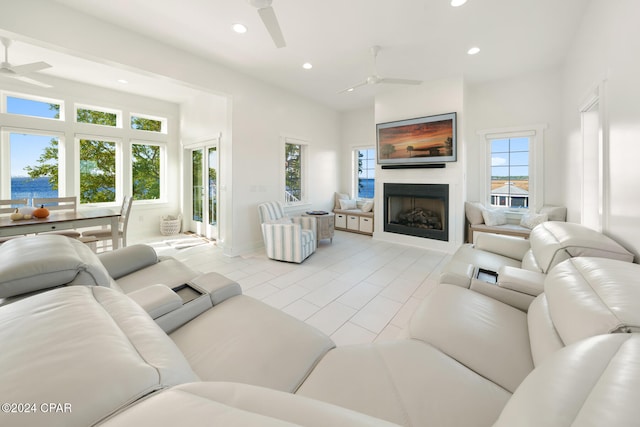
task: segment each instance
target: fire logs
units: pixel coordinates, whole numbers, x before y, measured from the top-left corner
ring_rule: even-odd
[[[397,219],[397,223],[407,226],[412,227],[428,229],[442,229],[442,223],[437,213],[433,211],[420,208],[414,208],[398,214]]]

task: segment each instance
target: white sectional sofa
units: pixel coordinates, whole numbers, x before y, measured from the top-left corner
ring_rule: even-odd
[[[63,236],[39,236],[9,242],[0,247],[0,297],[6,298],[0,309],[0,396],[5,403],[0,414],[0,426],[200,426],[217,425],[260,426],[530,426],[635,425],[640,417],[640,364],[640,266],[625,261],[589,257],[571,258],[555,265],[544,278],[544,292],[535,298],[528,313],[490,297],[456,285],[441,283],[421,305],[411,321],[407,339],[367,345],[335,347],[329,338],[301,322],[240,293],[238,285],[216,274],[198,275],[172,259],[154,259],[146,247],[120,249],[102,259]],[[151,291],[162,282],[156,275],[166,267],[167,280],[181,282],[175,272],[185,273],[186,283],[206,292],[192,300],[193,293],[179,293],[182,305],[152,319],[159,309]],[[210,300],[210,307],[189,319],[187,306],[201,298]],[[159,320],[177,310],[184,321],[171,320],[169,329]]]

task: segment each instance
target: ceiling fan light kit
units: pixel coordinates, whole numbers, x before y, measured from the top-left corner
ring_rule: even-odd
[[[373,73],[367,77],[364,81],[358,83],[338,92],[338,93],[353,92],[356,88],[367,85],[376,85],[381,83],[388,84],[420,85],[423,81],[419,80],[415,80],[398,78],[393,78],[381,77],[377,72],[377,56],[381,49],[380,46],[375,45],[370,48],[370,51],[373,57]]]

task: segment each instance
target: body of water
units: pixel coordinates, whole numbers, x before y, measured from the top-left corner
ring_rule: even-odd
[[[360,179],[358,189],[358,198],[374,198],[374,189],[375,179]]]
[[[37,178],[21,177],[11,177],[11,199],[28,199],[28,204],[31,204],[33,197],[40,198],[58,197],[58,191],[52,189],[48,178],[44,177]]]

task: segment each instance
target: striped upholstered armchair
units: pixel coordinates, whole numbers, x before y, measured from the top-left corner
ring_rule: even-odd
[[[286,216],[281,203],[277,201],[263,203],[258,206],[259,214],[265,247],[268,257],[272,259],[290,262],[301,263],[316,250],[316,221],[314,217],[290,217]]]

